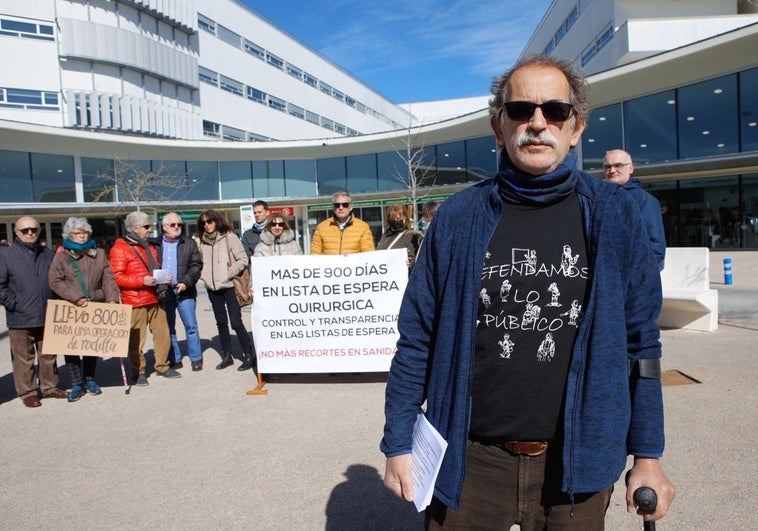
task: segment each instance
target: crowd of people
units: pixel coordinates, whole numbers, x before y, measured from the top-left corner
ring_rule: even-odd
[[[197,283],[203,281],[217,326],[221,360],[215,367],[219,371],[235,364],[230,327],[234,331],[240,349],[238,371],[257,370],[255,345],[244,322],[232,279],[248,268],[253,257],[304,254],[295,233],[282,213],[271,212],[265,200],[253,204],[254,224],[239,238],[219,211],[207,210],[198,215],[196,236],[187,238],[181,216],[173,211],[163,216],[158,237],[151,237],[153,227],[147,214],[141,211],[130,212],[124,220],[124,234],[106,249],[98,245],[91,225],[85,217],[69,217],[62,227],[63,242],[53,250],[40,241],[40,225],[34,217],[24,216],[15,222],[15,240],[0,251],[0,301],[6,310],[16,393],[26,407],[40,407],[44,398],[57,398],[75,402],[86,394],[97,395],[103,393],[95,378],[98,356],[63,355],[72,385],[69,391],[58,387],[57,355],[41,354],[47,299],[61,299],[83,308],[92,302],[129,304],[132,308],[128,350],[131,384],[140,387],[148,386],[148,366],[144,353],[148,330],[152,336],[155,375],[169,379],[180,378],[187,355],[191,371],[203,371],[203,355],[197,317]],[[333,217],[320,224],[314,234],[310,254],[345,254],[375,250],[374,240],[368,224],[353,215],[352,197],[344,191],[333,195]],[[378,249],[407,248],[409,269],[414,265],[422,234],[413,229],[408,206],[399,203],[388,207],[386,231],[378,243]],[[177,337],[177,313],[183,325],[186,339],[183,352]]]

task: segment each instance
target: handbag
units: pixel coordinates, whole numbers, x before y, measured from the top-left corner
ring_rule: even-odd
[[[236,299],[238,304],[241,308],[252,304],[253,300],[253,296],[250,292],[250,272],[248,267],[245,267],[241,273],[237,276],[232,277]],[[226,240],[227,251],[228,255],[228,262],[227,267],[229,268],[233,262],[232,256],[229,245],[228,240]]]

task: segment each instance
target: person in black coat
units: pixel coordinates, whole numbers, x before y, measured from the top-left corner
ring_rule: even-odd
[[[6,309],[6,319],[9,335],[14,379],[17,395],[27,407],[41,407],[40,395],[44,398],[66,398],[69,393],[58,388],[57,355],[41,355],[47,300],[54,297],[48,283],[48,273],[54,257],[53,251],[39,244],[40,226],[34,217],[22,217],[16,222],[14,231],[16,238],[11,246],[3,248],[0,254],[0,301]],[[38,362],[39,387],[35,380],[35,361]]]
[[[187,351],[193,371],[200,371],[203,367],[202,351],[196,314],[197,282],[200,277],[203,265],[202,256],[195,242],[182,234],[183,224],[179,215],[172,212],[164,216],[162,222],[163,237],[152,241],[157,249],[160,262],[163,269],[168,269],[173,279],[172,285],[165,288],[165,306],[171,341],[171,350],[169,354],[169,362],[174,369],[183,368],[182,353],[178,343],[175,324],[177,310],[184,326],[187,345]]]

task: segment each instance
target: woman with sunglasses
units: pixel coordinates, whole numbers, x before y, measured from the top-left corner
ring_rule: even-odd
[[[241,274],[244,269],[248,267],[248,258],[240,239],[234,234],[232,226],[216,210],[208,210],[201,213],[198,219],[198,229],[200,236],[200,247],[203,258],[203,266],[201,277],[206,286],[218,330],[222,359],[215,369],[220,370],[233,365],[233,357],[231,351],[231,338],[229,330],[229,322],[236,334],[244,355],[243,363],[237,369],[241,371],[255,367],[255,356],[253,344],[241,316],[241,310],[236,298],[232,278]]]
[[[118,303],[120,299],[120,292],[107,256],[103,249],[97,248],[95,240],[91,238],[92,228],[86,218],[69,217],[63,226],[62,235],[64,239],[60,251],[55,255],[48,276],[50,287],[59,297],[81,307],[86,307],[89,301],[97,302]],[[87,392],[93,395],[99,395],[102,391],[94,379],[97,357],[87,356],[65,355],[65,361],[71,373],[72,387],[68,396],[69,403],[76,401]]]
[[[303,252],[299,244],[296,240],[294,231],[291,230],[285,218],[279,213],[270,214],[265,228],[260,235],[261,242],[255,247],[254,253],[254,257],[265,256],[294,255],[302,255]]]

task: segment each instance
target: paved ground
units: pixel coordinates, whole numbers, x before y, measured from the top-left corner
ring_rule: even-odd
[[[0,419],[4,443],[0,448],[0,529],[117,529],[394,530],[419,529],[420,519],[411,506],[393,499],[382,487],[383,457],[378,450],[383,421],[384,374],[283,376],[267,385],[268,396],[247,396],[244,392],[254,386],[251,372],[213,369],[219,357],[211,340],[204,341],[205,371],[194,373],[185,368],[181,380],[150,379],[150,386],[124,393],[117,359],[100,362],[97,376],[105,392],[70,404],[63,400],[43,400],[43,408],[26,409],[14,394],[4,312],[0,312]],[[753,439],[756,433],[758,374],[755,357],[758,340],[758,253],[732,253],[735,284],[723,286],[722,255],[713,253],[711,282],[720,292],[721,309],[720,328],[714,333],[663,330],[664,370],[678,370],[701,383],[665,387],[667,443],[664,465],[679,491],[669,515],[657,525],[659,529],[758,529],[752,486],[758,462]],[[640,530],[641,518],[625,514],[620,487],[612,499],[607,522],[610,530]],[[207,299],[201,294],[199,309],[201,337],[215,338],[215,328]],[[67,376],[61,370],[61,385],[67,385]]]

